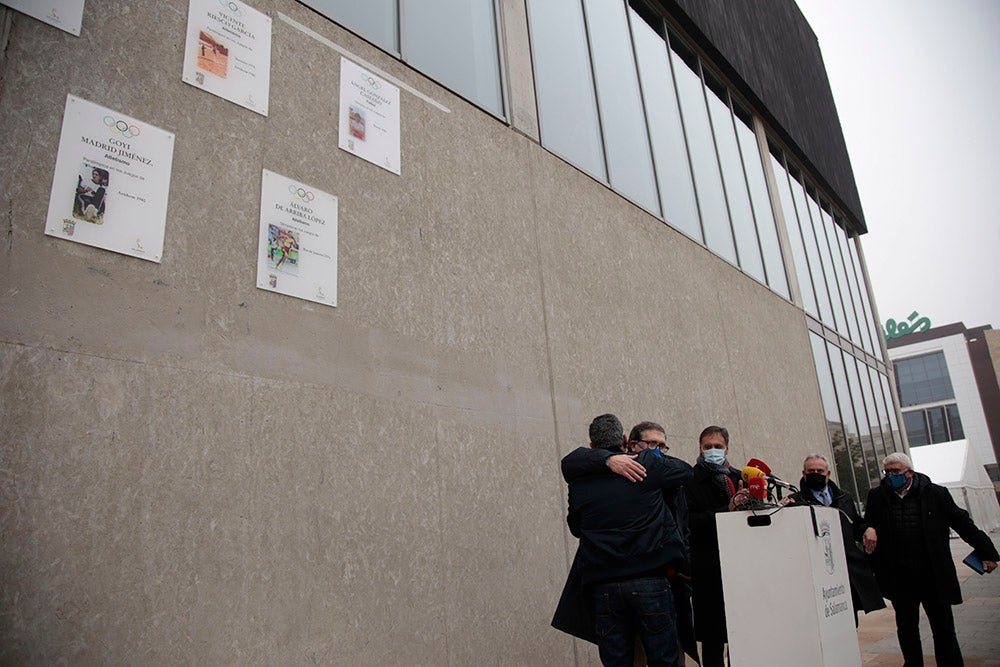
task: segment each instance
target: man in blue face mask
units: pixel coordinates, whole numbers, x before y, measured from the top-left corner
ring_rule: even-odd
[[[693,477],[685,486],[689,518],[695,635],[702,644],[702,667],[721,667],[724,663],[724,646],[727,641],[727,632],[716,521],[716,513],[736,510],[748,501],[748,492],[744,489],[739,469],[733,468],[728,459],[730,437],[727,429],[720,426],[708,426],[699,436],[699,454],[694,466]]]
[[[878,538],[872,557],[873,568],[883,595],[891,600],[895,613],[898,639],[906,667],[924,664],[919,629],[919,606],[923,606],[932,630],[937,665],[960,666],[964,664],[956,636],[951,605],[962,603],[962,596],[950,548],[950,529],[954,529],[962,539],[972,546],[987,572],[993,572],[1000,556],[989,537],[975,525],[967,512],[956,505],[948,489],[932,483],[929,477],[913,470],[911,459],[904,453],[892,453],[883,460],[884,477],[879,485],[869,491],[865,521],[876,530]]]

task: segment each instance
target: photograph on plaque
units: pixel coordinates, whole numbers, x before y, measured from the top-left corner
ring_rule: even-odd
[[[351,61],[341,57],[340,93],[339,147],[395,174],[400,175],[400,101],[399,88]]]
[[[271,54],[271,17],[237,0],[190,0],[182,81],[263,115],[268,116]]]
[[[174,142],[173,134],[103,106],[69,95],[66,103],[45,229],[48,235],[156,262],[161,261]]]
[[[337,306],[337,249],[338,201],[335,196],[265,169],[262,171],[261,202],[257,270],[257,287],[263,289],[331,306]]]
[[[22,13],[76,36],[80,36],[84,9],[84,0],[0,0],[0,4],[5,5]]]

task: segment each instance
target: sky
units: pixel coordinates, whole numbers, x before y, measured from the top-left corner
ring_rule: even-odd
[[[929,318],[934,326],[963,321],[967,327],[989,324],[1000,329],[1000,0],[796,0],[819,40],[870,232],[861,238],[880,318],[905,321],[913,311]]]

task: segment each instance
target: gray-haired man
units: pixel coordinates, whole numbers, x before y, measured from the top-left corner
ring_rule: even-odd
[[[877,531],[878,541],[872,556],[875,573],[883,595],[892,601],[896,619],[897,635],[905,666],[924,665],[919,629],[919,606],[923,606],[931,627],[937,664],[952,666],[964,664],[956,636],[951,605],[962,603],[962,596],[950,548],[950,529],[954,529],[962,539],[972,546],[987,572],[993,572],[1000,556],[989,537],[975,525],[967,512],[956,505],[948,489],[932,483],[928,476],[914,471],[911,459],[903,453],[894,453],[885,458],[882,465],[885,475],[879,486],[869,491],[865,519]]]

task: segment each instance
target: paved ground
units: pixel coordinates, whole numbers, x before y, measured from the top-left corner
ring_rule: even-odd
[[[963,592],[964,604],[953,607],[958,637],[967,667],[1000,667],[1000,569],[989,575],[979,575],[960,562],[972,549],[960,539],[953,539],[951,546]],[[891,606],[872,614],[862,614],[860,618],[859,633],[863,665],[873,667],[901,667],[903,662],[895,635],[894,617]],[[925,617],[921,613],[921,635],[927,666],[935,665],[930,629]],[[1000,531],[995,531],[990,534],[995,544],[1000,544]]]

